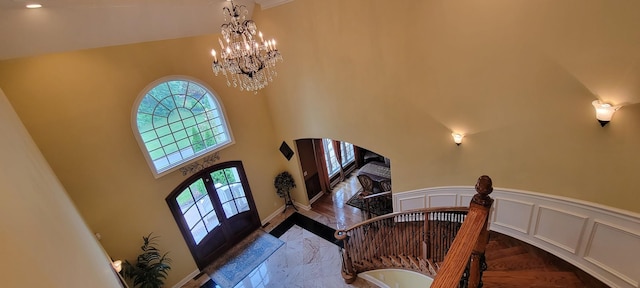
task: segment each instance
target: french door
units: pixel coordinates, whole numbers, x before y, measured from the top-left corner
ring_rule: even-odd
[[[241,161],[231,161],[209,167],[192,176],[177,187],[166,199],[170,209],[197,265],[201,270],[223,253],[252,232],[261,225]]]

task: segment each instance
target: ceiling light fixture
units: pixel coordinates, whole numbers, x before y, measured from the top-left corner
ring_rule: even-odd
[[[42,6],[41,4],[37,4],[33,3],[35,4],[28,4],[27,3],[26,8],[32,9],[41,8]]]
[[[254,21],[244,19],[248,11],[244,5],[235,5],[232,0],[231,3],[231,7],[224,7],[223,12],[226,22],[221,26],[222,34],[224,41],[218,38],[221,50],[219,57],[213,48],[211,52],[214,59],[212,65],[212,69],[216,76],[221,72],[226,77],[228,86],[240,87],[240,90],[254,91],[254,93],[267,86],[269,82],[273,81],[273,77],[277,75],[275,65],[278,60],[282,61],[282,57],[276,47],[276,43],[274,39],[265,41],[261,32],[257,31],[256,25]]]

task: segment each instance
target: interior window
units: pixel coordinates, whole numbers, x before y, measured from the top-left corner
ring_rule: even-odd
[[[329,176],[333,176],[340,171],[340,164],[344,167],[356,160],[355,159],[354,146],[350,143],[342,141],[338,141],[340,149],[340,163],[338,161],[338,157],[336,154],[333,143],[337,142],[330,139],[324,138],[323,141],[325,161],[329,175]]]

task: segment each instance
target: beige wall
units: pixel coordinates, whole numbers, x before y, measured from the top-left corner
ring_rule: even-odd
[[[217,41],[216,37],[193,38],[65,53],[0,62],[0,85],[71,197],[92,230],[103,235],[102,244],[112,257],[135,260],[143,235],[153,232],[160,236],[159,247],[169,252],[174,264],[167,283],[172,285],[196,269],[194,262],[165,201],[165,197],[180,183],[188,177],[177,171],[156,180],[152,175],[133,135],[130,122],[132,105],[140,92],[152,81],[168,75],[186,75],[203,81],[215,90],[225,108],[236,143],[220,152],[220,161],[242,160],[261,218],[265,219],[285,203],[276,196],[272,178],[284,168],[284,159],[277,150],[282,140],[275,138],[265,97],[227,87],[224,77],[215,77],[210,69],[210,49]]]
[[[209,50],[217,41],[217,37],[206,36],[49,55],[0,62],[0,85],[92,231],[103,234],[102,244],[113,257],[134,259],[142,236],[152,231],[161,236],[160,246],[170,251],[174,264],[168,283],[174,284],[196,268],[163,198],[186,177],[177,172],[154,180],[133,136],[130,123],[131,107],[139,92],[150,82],[168,75],[186,75],[202,80],[215,89],[227,111],[237,144],[221,152],[221,161],[242,160],[262,219],[282,205],[272,186],[273,176],[286,168],[302,183],[297,157],[286,163],[277,150],[282,139],[294,147],[294,139],[324,137],[348,141],[391,157],[394,192],[444,185],[472,185],[480,174],[492,175],[496,186],[564,196],[639,212],[634,177],[640,167],[640,104],[640,72],[637,61],[640,51],[640,3],[631,1],[443,1],[297,0],[265,11],[256,10],[255,20],[266,36],[276,38],[285,61],[279,64],[277,79],[261,94],[242,93],[226,86],[224,78],[211,75]],[[616,104],[627,103],[604,129],[596,123],[590,102],[599,98]],[[454,131],[467,134],[461,147],[454,146],[450,133]],[[292,192],[297,201],[307,204],[301,187]]]
[[[325,137],[348,141],[383,154],[391,159],[394,192],[444,185],[472,185],[480,174],[490,174],[496,186],[564,196],[638,212],[636,175],[640,169],[640,88],[640,41],[640,1],[407,1],[331,0],[325,1],[297,0],[265,11],[256,10],[254,17],[264,33],[276,37],[284,58],[277,81],[267,89],[274,125],[283,139]],[[616,104],[626,103],[608,127],[602,128],[597,124],[591,102],[598,98]],[[453,144],[451,131],[467,134],[459,148]]]
[[[0,224],[2,236],[0,251],[4,260],[0,262],[0,271],[2,271],[2,287],[102,287],[106,288],[119,287],[119,281],[110,264],[110,260],[97,242],[63,188],[24,127],[5,96],[4,92],[0,89],[0,151],[0,194],[3,198],[0,202]]]

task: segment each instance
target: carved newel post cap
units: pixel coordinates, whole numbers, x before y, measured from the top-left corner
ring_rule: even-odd
[[[483,175],[478,178],[475,188],[476,192],[477,192],[472,199],[472,203],[475,203],[486,207],[490,207],[493,201],[488,195],[492,193],[493,189],[492,185],[492,181],[490,177],[486,175]]]

